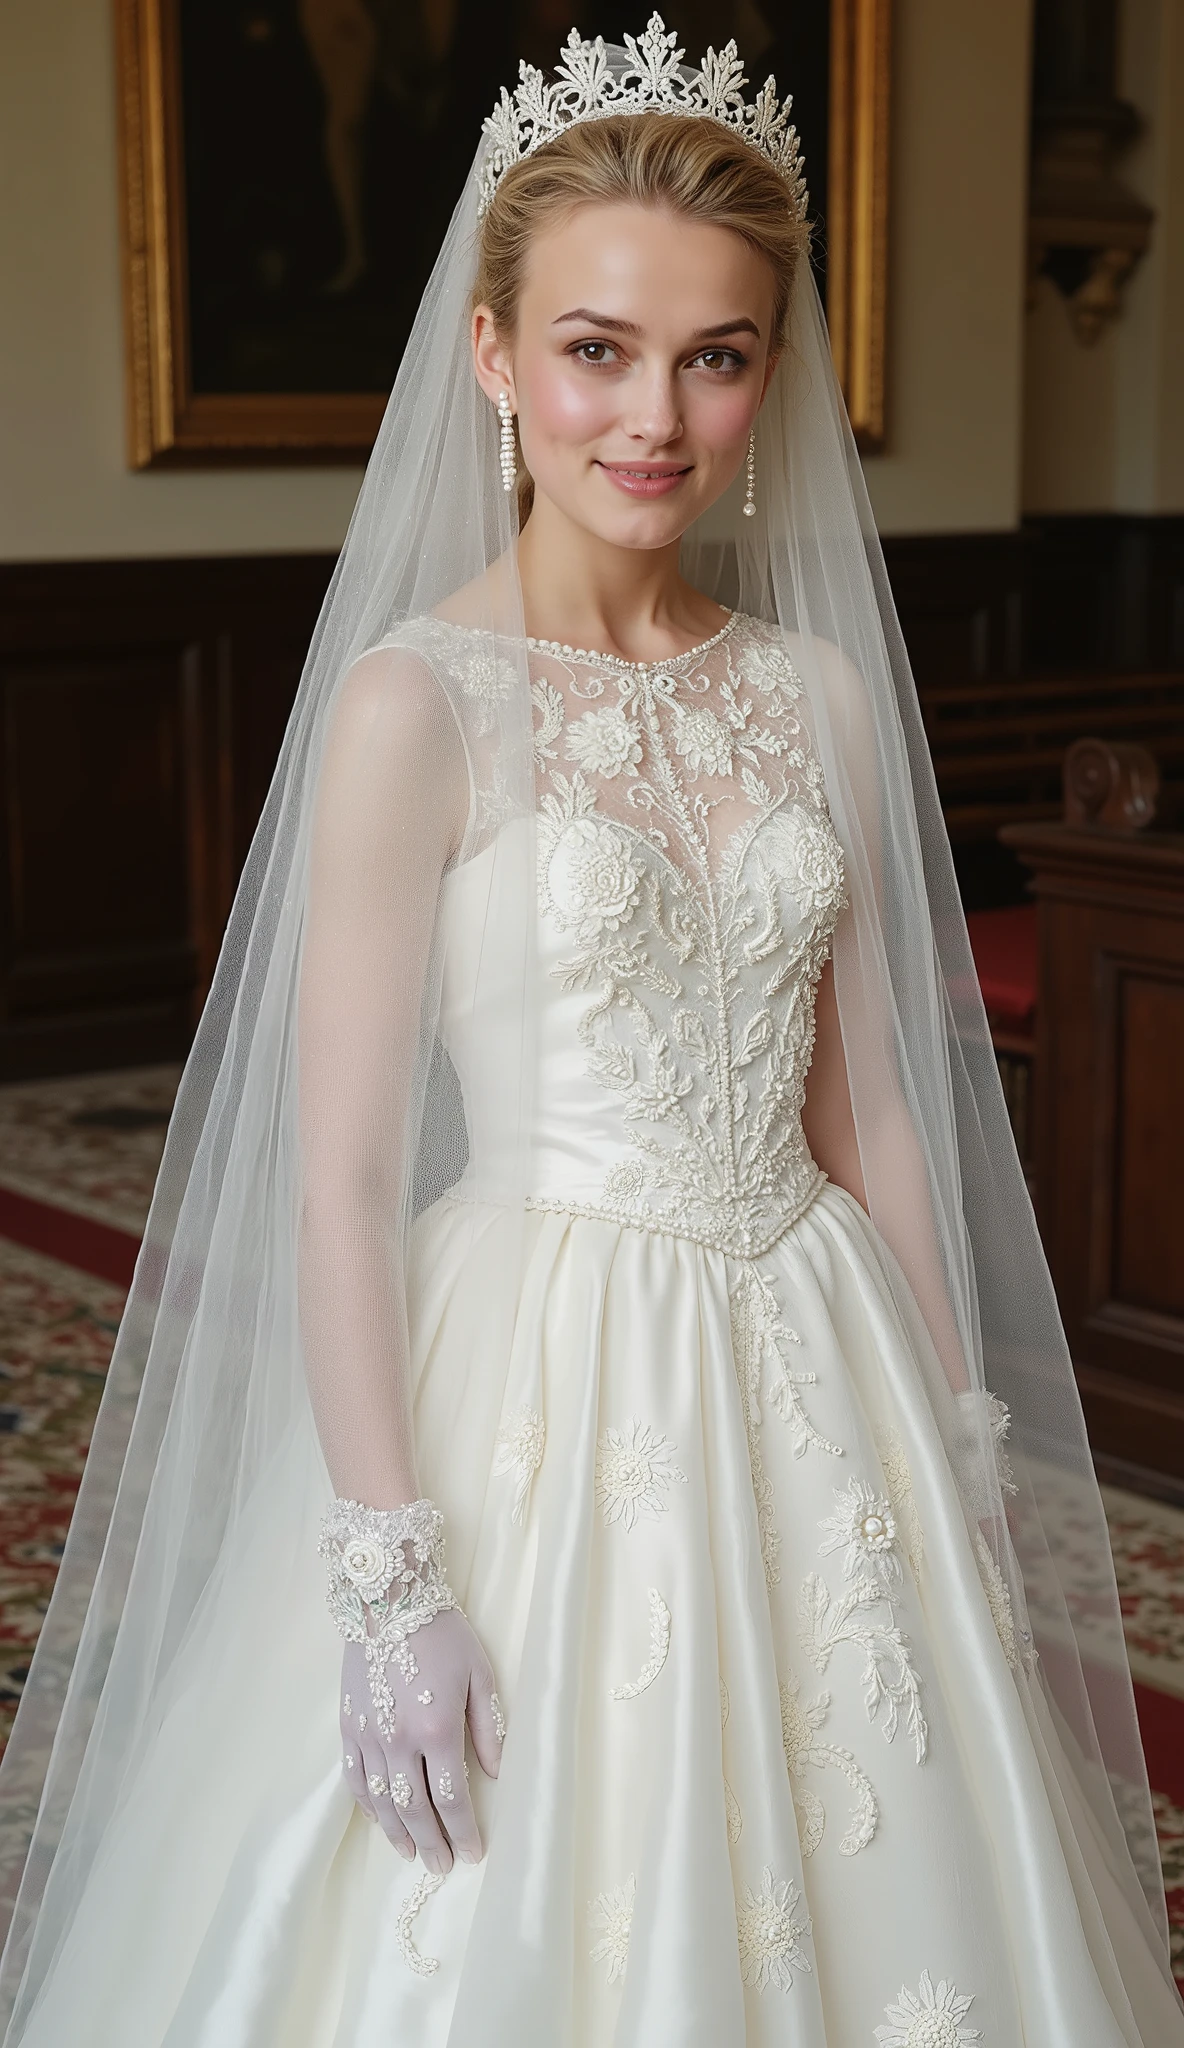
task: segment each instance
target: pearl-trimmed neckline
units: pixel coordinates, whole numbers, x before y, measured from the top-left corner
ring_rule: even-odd
[[[632,672],[668,671],[678,665],[704,655],[727,637],[738,622],[740,613],[733,609],[716,633],[695,646],[674,655],[649,661],[634,661],[602,651],[578,648],[568,644],[526,635],[526,645],[536,651],[583,664],[606,664],[616,669]]]

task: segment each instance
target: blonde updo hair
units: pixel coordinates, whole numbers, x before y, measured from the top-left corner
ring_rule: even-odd
[[[503,174],[480,229],[473,306],[489,305],[499,339],[512,343],[527,259],[534,237],[586,204],[634,203],[734,231],[768,262],[775,282],[771,345],[774,354],[783,348],[795,276],[809,242],[809,226],[794,215],[786,186],[767,158],[708,118],[646,112],[578,123]],[[526,519],[534,489],[519,457],[519,511]]]

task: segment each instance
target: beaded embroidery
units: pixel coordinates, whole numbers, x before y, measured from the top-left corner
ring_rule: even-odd
[[[650,1653],[636,1680],[613,1686],[610,1690],[610,1698],[620,1701],[636,1698],[654,1683],[664,1667],[669,1650],[671,1630],[671,1612],[657,1587],[649,1587],[648,1600],[650,1615]]]
[[[612,1985],[623,1976],[626,1968],[636,1893],[636,1877],[631,1873],[623,1886],[601,1892],[590,1902],[589,1911],[594,1930],[599,1928],[599,1936],[590,1950],[591,1961],[607,1963],[607,1982]]]
[[[779,1579],[773,1493],[761,1453],[762,1392],[790,1430],[794,1451],[842,1455],[813,1425],[802,1394],[815,1375],[790,1368],[789,1352],[799,1341],[781,1311],[772,1282],[753,1263],[805,1210],[824,1178],[808,1151],[800,1119],[814,1040],[814,996],[845,896],[842,854],[827,811],[820,766],[799,712],[803,691],[778,629],[734,614],[707,643],[667,662],[637,664],[545,642],[531,642],[540,669],[533,684],[540,791],[538,877],[540,912],[571,944],[552,969],[564,988],[586,990],[591,1000],[579,1023],[588,1074],[620,1097],[631,1151],[613,1165],[591,1199],[536,1192],[529,1204],[696,1239],[741,1261],[731,1292],[732,1324],[766,1582]]]
[[[606,1525],[618,1522],[631,1531],[638,1517],[655,1518],[668,1508],[667,1491],[673,1483],[687,1484],[687,1476],[673,1461],[674,1448],[667,1439],[636,1419],[631,1419],[623,1429],[607,1428],[598,1439],[595,1489]]]
[[[812,1965],[800,1943],[810,1932],[810,1918],[801,1907],[801,1896],[793,1879],[776,1880],[770,1867],[765,1867],[758,1893],[745,1885],[737,1904],[737,1923],[742,1979],[763,1993],[771,1984],[786,1992],[792,1988],[794,1972],[811,1973]]]
[[[777,629],[735,614],[710,642],[666,663],[635,664],[533,641],[534,655],[547,671],[533,683],[540,773],[538,874],[540,909],[571,946],[553,970],[563,987],[587,990],[592,1000],[579,1025],[589,1075],[621,1096],[632,1152],[608,1172],[599,1198],[580,1205],[581,1212],[697,1238],[742,1258],[758,1255],[808,1203],[822,1178],[806,1147],[800,1117],[814,1034],[814,993],[845,898],[842,856],[826,808],[821,772],[797,708],[803,691]],[[720,835],[715,813],[732,812],[732,829]]]
[[[885,2008],[886,2018],[891,2024],[876,2027],[874,2035],[880,2048],[968,2048],[982,2039],[981,2029],[962,2026],[975,1995],[960,1995],[952,1981],[941,1978],[935,1988],[928,1969],[921,1973],[917,1994],[902,1986],[896,2002],[889,2003]]]
[[[915,1760],[922,1763],[927,1753],[928,1728],[921,1706],[919,1679],[913,1666],[910,1641],[896,1623],[894,1609],[881,1584],[868,1576],[859,1576],[836,1598],[818,1574],[809,1574],[803,1584],[799,1608],[803,1645],[819,1671],[825,1674],[835,1650],[846,1643],[861,1651],[864,1659],[861,1677],[869,1720],[879,1721],[886,1741],[893,1741],[903,1715],[913,1741]]]
[[[442,1873],[424,1872],[400,1906],[396,1918],[396,1940],[403,1959],[414,1973],[421,1976],[431,1976],[439,1969],[439,1959],[425,1954],[416,1946],[411,1934],[411,1925],[422,1907],[445,1881]]]
[[[802,1703],[796,1679],[781,1685],[780,1694],[783,1745],[799,1823],[799,1837],[803,1859],[814,1854],[825,1830],[825,1808],[817,1793],[802,1782],[807,1769],[835,1769],[846,1779],[854,1795],[853,1812],[847,1828],[838,1845],[841,1855],[855,1855],[872,1840],[878,1821],[878,1805],[872,1785],[848,1748],[815,1740],[826,1719],[830,1706],[830,1693],[822,1693],[812,1702]]]
[[[542,1462],[545,1445],[545,1422],[541,1414],[528,1407],[523,1407],[510,1416],[499,1428],[495,1442],[493,1474],[512,1474],[515,1480],[512,1520],[520,1525],[524,1518],[533,1479]]]
[[[394,1735],[395,1702],[385,1667],[393,1661],[408,1683],[419,1671],[407,1638],[441,1612],[455,1607],[455,1597],[445,1578],[443,1518],[431,1502],[423,1499],[392,1510],[377,1510],[340,1497],[332,1502],[323,1519],[318,1550],[330,1566],[327,1590],[329,1612],[344,1640],[363,1645],[378,1730],[388,1742]]]

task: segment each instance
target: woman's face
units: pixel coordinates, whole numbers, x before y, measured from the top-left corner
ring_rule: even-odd
[[[517,413],[524,460],[540,495],[578,525],[614,545],[650,549],[669,545],[724,491],[744,462],[749,434],[772,369],[769,348],[775,288],[771,268],[737,233],[629,203],[585,206],[536,239],[530,252],[512,347],[503,348],[483,307],[474,316],[474,348],[478,379],[493,401],[506,388]]]

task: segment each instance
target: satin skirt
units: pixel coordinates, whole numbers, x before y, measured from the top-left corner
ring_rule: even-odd
[[[901,1319],[875,1232],[847,1194],[827,1184],[781,1241],[751,1265],[685,1240],[564,1213],[531,1213],[508,1377],[483,1398],[480,1259],[497,1261],[500,1220],[445,1197],[417,1221],[409,1282],[421,1482],[446,1512],[452,1582],[492,1659],[509,1725],[499,1781],[486,1780],[470,1750],[471,1787],[487,1855],[429,1884],[356,1809],[343,1781],[338,1720],[340,1645],[326,1612],[315,1536],[328,1485],[310,1421],[294,1429],[252,1502],[235,1558],[218,1574],[22,2043],[25,2048],[553,2048],[1161,2048],[1184,2042],[1184,2023],[1098,1846],[1085,1864],[1067,1825],[1074,1789],[1037,1689],[1018,1681],[1009,1618],[968,1533],[916,1360],[924,1332]]]

